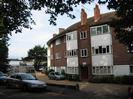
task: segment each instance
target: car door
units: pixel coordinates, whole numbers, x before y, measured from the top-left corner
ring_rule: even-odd
[[[21,75],[17,75],[15,80],[14,83],[16,87],[17,88],[21,88],[22,87],[22,83],[23,83]]]

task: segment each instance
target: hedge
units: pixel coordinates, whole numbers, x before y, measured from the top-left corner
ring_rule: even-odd
[[[97,83],[111,83],[124,84],[128,84],[133,85],[133,76],[126,75],[124,76],[115,76],[111,75],[113,76],[93,76],[90,81],[90,82]]]

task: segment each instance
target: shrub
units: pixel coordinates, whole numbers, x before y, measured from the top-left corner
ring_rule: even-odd
[[[110,83],[123,84],[128,84],[133,85],[133,76],[127,75],[129,76],[125,75],[127,76],[93,76],[90,81],[90,82],[97,83]]]
[[[74,81],[79,81],[79,75],[66,74],[66,78],[69,80]]]

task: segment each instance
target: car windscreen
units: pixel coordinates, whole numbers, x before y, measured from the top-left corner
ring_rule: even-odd
[[[33,75],[29,74],[22,74],[21,76],[22,80],[36,80],[36,79]]]
[[[55,72],[56,75],[62,75],[58,72]]]
[[[0,76],[3,76],[5,74],[2,72],[0,72]]]

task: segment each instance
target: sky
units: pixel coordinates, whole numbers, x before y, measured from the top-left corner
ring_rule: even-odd
[[[73,9],[75,10],[71,13],[73,14],[77,17],[74,19],[69,18],[67,15],[59,16],[58,17],[56,22],[57,24],[56,26],[50,25],[49,24],[49,19],[50,15],[45,14],[45,10],[44,9],[40,11],[32,11],[33,16],[32,16],[34,20],[36,23],[36,25],[32,25],[33,30],[28,29],[24,29],[23,28],[22,33],[16,33],[18,34],[12,33],[12,36],[8,36],[10,37],[9,44],[10,44],[9,49],[9,58],[16,59],[21,59],[22,57],[26,57],[29,50],[30,49],[37,45],[39,45],[47,47],[47,41],[52,38],[54,33],[58,33],[58,29],[61,28],[66,28],[74,24],[75,23],[80,21],[80,16],[81,8],[84,8],[87,14],[88,18],[93,16],[93,11],[96,3],[92,3],[90,6],[90,4],[80,5],[77,7]],[[104,13],[112,11],[113,10],[108,10],[106,5],[99,5],[100,10],[101,14]]]

